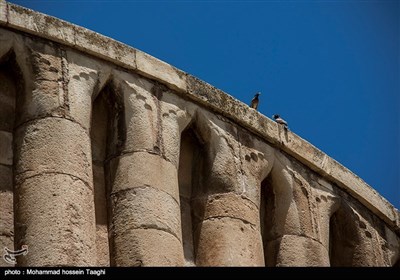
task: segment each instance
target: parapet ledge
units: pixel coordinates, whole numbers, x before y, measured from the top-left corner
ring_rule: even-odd
[[[0,0],[0,26],[20,31],[56,42],[110,62],[122,67],[133,71],[164,84],[185,97],[208,108],[213,111],[220,114],[251,131],[287,153],[338,186],[359,201],[379,217],[386,222],[388,226],[398,234],[400,234],[400,215],[399,211],[371,187],[355,174],[302,138],[290,131],[285,130],[273,121],[226,93],[168,64],[141,51],[102,35],[84,28],[50,16],[10,3]]]

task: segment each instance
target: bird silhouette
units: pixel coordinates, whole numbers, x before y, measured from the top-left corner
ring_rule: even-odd
[[[259,102],[259,95],[262,93],[258,92],[257,92],[251,102],[251,103],[250,107],[257,110]]]
[[[287,130],[288,126],[288,125],[286,121],[279,116],[281,115],[275,114],[274,113],[273,117],[277,123],[283,125]]]

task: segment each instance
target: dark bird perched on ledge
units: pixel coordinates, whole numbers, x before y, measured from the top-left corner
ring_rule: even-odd
[[[259,95],[262,93],[258,92],[257,92],[251,102],[251,108],[253,108],[257,110],[259,102]]]
[[[283,125],[287,130],[288,126],[287,122],[283,119],[277,114],[274,114],[273,117],[277,123]]]

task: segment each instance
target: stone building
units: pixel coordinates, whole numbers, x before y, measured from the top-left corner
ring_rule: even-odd
[[[0,0],[0,249],[20,250],[26,244],[29,252],[16,258],[18,266],[399,266],[400,216],[398,211],[372,188],[350,171],[306,141],[222,91],[147,54],[89,30]],[[0,266],[14,266],[2,258]]]

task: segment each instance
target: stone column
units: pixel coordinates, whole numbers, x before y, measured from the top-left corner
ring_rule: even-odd
[[[204,204],[204,214],[203,221],[197,224],[195,234],[197,240],[196,263],[197,266],[264,266],[264,261],[261,236],[258,224],[259,219],[258,212],[258,208],[249,200],[239,195],[232,193],[222,193],[220,194],[210,195],[206,201],[200,201],[199,204]],[[195,208],[200,206],[195,204]]]
[[[266,266],[329,266],[329,238],[328,234],[329,220],[329,216],[336,204],[335,195],[329,192],[333,189],[324,191],[321,186],[317,188],[316,183],[311,180],[310,175],[307,176],[308,171],[302,169],[302,167],[291,161],[282,155],[277,153],[278,161],[277,159],[271,173],[271,183],[272,191],[267,199],[266,206],[266,242],[265,246]]]
[[[111,197],[111,229],[112,265],[121,266],[183,266],[183,251],[181,241],[180,215],[178,182],[176,165],[165,157],[161,121],[160,102],[162,91],[151,83],[132,74],[118,73],[118,78],[122,81],[119,86],[123,92],[125,107],[126,141],[122,153],[110,161]]]
[[[205,157],[204,161],[203,172],[200,176],[200,184],[193,189],[195,203],[193,207],[197,219],[195,223],[196,265],[201,266],[264,266],[264,260],[259,218],[259,196],[261,171],[256,170],[261,166],[267,169],[268,163],[260,159],[257,165],[254,169],[257,176],[253,177],[245,165],[246,154],[250,155],[251,149],[242,146],[245,141],[241,139],[235,127],[211,114],[205,114],[203,122],[206,124],[201,124],[201,119],[198,126],[205,137],[206,147],[203,152]],[[248,180],[250,178],[255,180]]]
[[[112,145],[107,145],[107,139],[112,138],[114,132],[109,126],[109,120],[113,117],[111,113],[117,106],[111,100],[116,100],[114,92],[108,91],[111,85],[106,84],[109,80],[111,73],[110,65],[94,59],[76,51],[72,50],[67,50],[68,63],[68,70],[70,78],[68,85],[68,100],[70,117],[79,123],[86,131],[90,132],[91,139],[94,199],[94,208],[96,220],[96,230],[97,266],[109,266],[110,262],[108,224],[108,195],[105,180],[104,164],[107,157],[107,147]]]
[[[27,90],[22,103],[22,111],[17,122],[17,127],[15,136],[16,154],[15,177],[16,211],[16,235],[18,247],[24,244],[29,246],[28,257],[22,258],[18,264],[24,266],[89,266],[95,264],[95,220],[94,216],[90,140],[88,133],[81,125],[68,118],[69,111],[67,86],[68,82],[68,65],[65,57],[65,53],[48,45],[28,41],[27,43],[31,48],[29,55],[33,73],[32,84]]]

